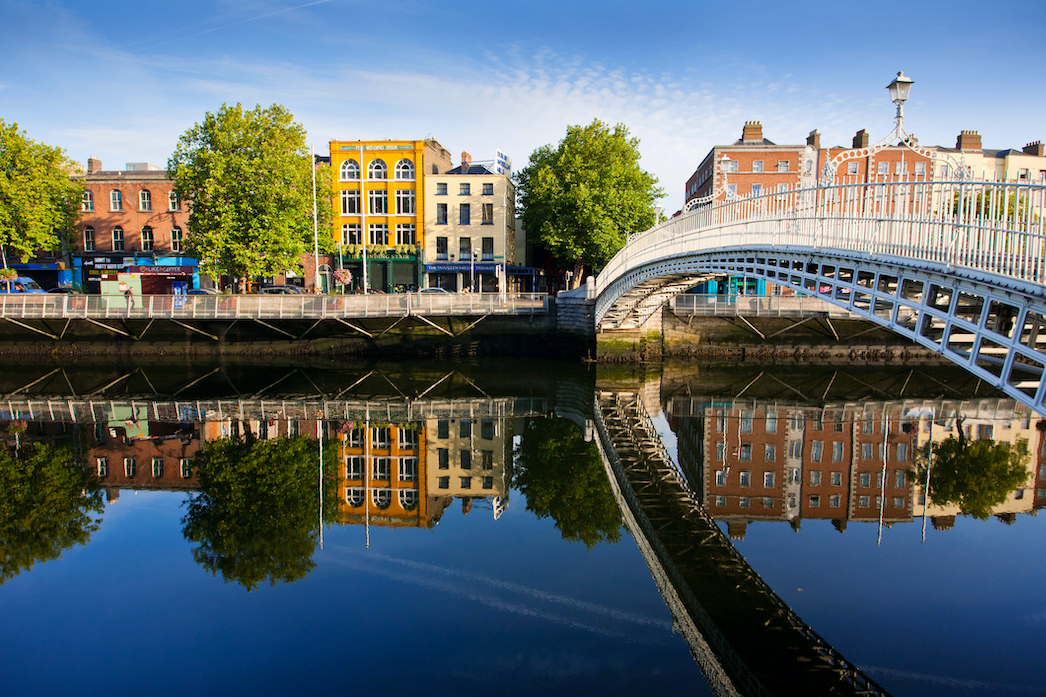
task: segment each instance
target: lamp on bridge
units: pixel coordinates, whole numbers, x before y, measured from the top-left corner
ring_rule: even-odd
[[[913,80],[903,75],[903,71],[899,71],[896,78],[886,87],[889,91],[891,100],[897,105],[897,110],[896,119],[899,123],[903,121],[903,103],[907,101]]]

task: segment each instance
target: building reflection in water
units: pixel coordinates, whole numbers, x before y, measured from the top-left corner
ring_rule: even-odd
[[[916,476],[918,454],[925,454],[929,445],[957,435],[960,425],[968,439],[1011,443],[1026,439],[1030,453],[1027,480],[991,511],[1003,522],[1012,522],[1017,514],[1033,514],[1046,503],[1046,424],[1026,412],[993,410],[998,400],[967,404],[960,422],[956,408],[939,413],[898,402],[873,402],[824,408],[783,405],[775,402],[714,402],[675,397],[668,402],[667,418],[678,439],[678,459],[710,514],[727,524],[732,539],[744,539],[747,524],[756,521],[788,522],[798,530],[802,519],[828,519],[841,533],[850,522],[878,523],[886,527],[927,517],[935,529],[950,529],[959,510],[957,505],[926,504],[923,480]]]

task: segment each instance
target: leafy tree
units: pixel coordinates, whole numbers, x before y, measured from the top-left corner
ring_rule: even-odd
[[[195,125],[182,136],[168,164],[179,197],[191,203],[186,244],[188,252],[198,258],[202,270],[212,276],[228,275],[239,279],[275,275],[298,265],[301,255],[313,249],[313,167],[305,141],[305,130],[281,104],[247,111],[239,104],[231,107],[225,104],[217,113],[207,113],[202,123]],[[317,210],[323,248],[332,246],[330,190],[328,168],[322,168],[317,174]]]
[[[621,515],[614,498],[595,443],[586,443],[580,428],[569,420],[551,418],[536,418],[527,422],[516,450],[514,484],[525,496],[527,509],[540,518],[551,516],[565,540],[584,542],[589,549],[602,541],[614,543],[620,540]]]
[[[628,130],[622,123],[611,128],[597,119],[587,126],[568,126],[566,137],[554,148],[550,145],[541,146],[531,154],[529,165],[518,174],[517,185],[523,222],[528,234],[535,234],[540,244],[562,260],[573,263],[573,286],[580,284],[585,267],[597,269],[607,262],[625,243],[629,234],[647,229],[656,222],[654,204],[664,194],[655,177],[640,168],[639,139],[629,137]]]
[[[58,558],[67,548],[87,543],[91,535],[99,526],[98,519],[90,514],[101,514],[103,507],[102,495],[94,481],[74,459],[72,452],[67,448],[35,443],[19,451],[0,451],[0,538],[0,584],[39,563]]]
[[[0,247],[17,251],[24,263],[38,250],[56,250],[68,239],[79,213],[83,190],[83,181],[70,179],[70,175],[76,172],[77,166],[66,158],[63,150],[33,141],[13,123],[8,125],[0,118]]]
[[[214,575],[220,574],[226,582],[236,581],[251,591],[267,579],[271,585],[294,582],[306,576],[316,565],[312,560],[319,534],[318,447],[316,442],[305,437],[259,440],[249,434],[238,438],[214,441],[193,460],[199,473],[200,491],[186,503],[187,513],[183,518],[183,536],[199,545],[192,550],[194,560]],[[334,479],[325,477],[323,521],[333,521],[337,509],[337,485]],[[335,472],[335,452],[328,450],[324,472]]]
[[[952,436],[933,447],[933,461],[930,476],[930,500],[939,505],[958,505],[960,513],[984,520],[991,516],[994,508],[1005,501],[1008,495],[1024,483],[1029,475],[1025,464],[1030,460],[1027,440],[1019,439],[1013,444],[988,440],[971,441],[965,437],[960,422],[958,438]],[[920,476],[926,475],[924,469]]]

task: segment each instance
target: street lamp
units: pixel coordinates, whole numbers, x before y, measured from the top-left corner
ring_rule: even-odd
[[[897,105],[896,122],[900,125],[903,121],[903,103],[907,101],[913,80],[904,75],[902,71],[899,71],[896,78],[886,87],[889,91],[891,100]]]

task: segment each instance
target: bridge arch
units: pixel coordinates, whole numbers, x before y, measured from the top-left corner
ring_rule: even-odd
[[[690,211],[632,237],[591,285],[598,332],[637,328],[673,296],[712,276],[728,274],[760,278],[822,299],[883,326],[950,359],[1045,416],[1043,378],[1046,359],[1046,186],[1016,183],[897,181],[836,185],[778,193],[715,204]]]

